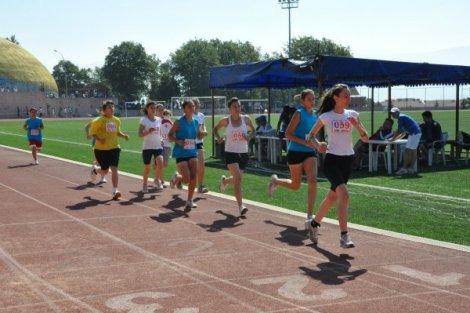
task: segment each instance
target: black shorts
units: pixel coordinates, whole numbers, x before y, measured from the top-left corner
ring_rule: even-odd
[[[354,156],[342,156],[330,154],[326,154],[324,161],[324,173],[331,185],[330,190],[335,191],[337,186],[343,184],[347,184],[352,171],[352,167]]]
[[[176,158],[176,164],[180,163],[181,162],[188,162],[190,159],[197,158],[197,156],[194,156],[190,157],[186,157]]]
[[[198,150],[202,150],[203,148],[203,143],[196,143],[196,149]]]
[[[248,154],[246,153],[239,153],[227,152],[226,150],[225,155],[225,161],[226,165],[237,163],[239,164],[239,168],[242,170],[245,170],[248,162]]]
[[[316,151],[311,152],[307,152],[295,151],[289,150],[287,154],[287,163],[290,165],[300,164],[304,162],[307,159],[311,157],[317,157],[317,155]]]
[[[118,167],[120,154],[120,150],[121,149],[117,148],[116,149],[106,150],[102,150],[94,149],[94,154],[97,161],[101,168],[101,169],[106,170],[111,166]]]
[[[149,165],[151,162],[153,156],[155,158],[163,154],[163,149],[144,149],[146,150],[142,150],[142,154],[143,162],[145,165]]]

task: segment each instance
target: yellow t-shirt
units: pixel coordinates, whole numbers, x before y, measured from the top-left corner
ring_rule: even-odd
[[[109,150],[119,148],[118,139],[118,134],[121,128],[121,123],[120,119],[114,116],[110,118],[103,116],[93,120],[90,131],[90,135],[94,135],[101,139],[105,139],[104,145],[97,140],[94,146],[94,149],[103,150]]]

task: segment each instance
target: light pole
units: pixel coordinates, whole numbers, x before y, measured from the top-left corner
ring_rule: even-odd
[[[62,65],[63,67],[65,78],[65,95],[67,98],[68,94],[67,78],[68,74],[65,66],[65,60],[63,55],[60,51],[56,50],[52,50],[55,52],[61,55],[63,63]]]
[[[290,57],[291,43],[291,9],[298,8],[298,6],[299,0],[278,0],[278,3],[281,4],[282,9],[286,9],[288,10],[289,32],[288,51],[288,57]]]

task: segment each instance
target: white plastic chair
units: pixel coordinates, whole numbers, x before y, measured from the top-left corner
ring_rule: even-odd
[[[448,133],[446,132],[442,132],[441,137],[441,139],[433,142],[431,148],[428,149],[428,166],[433,166],[434,154],[436,154],[436,158],[439,153],[441,154],[444,166],[446,165],[445,150],[445,144],[447,143],[448,137]],[[440,143],[441,148],[434,148],[435,144],[438,144],[436,143]]]
[[[387,155],[386,151],[384,151],[380,152],[379,149],[380,145],[377,145],[374,151],[373,152],[373,170],[376,171],[378,170],[379,157],[382,157],[386,171],[388,171]]]

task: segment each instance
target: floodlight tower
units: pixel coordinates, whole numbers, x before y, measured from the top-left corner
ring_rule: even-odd
[[[299,0],[278,0],[278,3],[281,5],[282,9],[288,9],[289,33],[288,50],[289,56],[290,58],[291,42],[291,9],[293,9],[298,8],[299,2]]]

